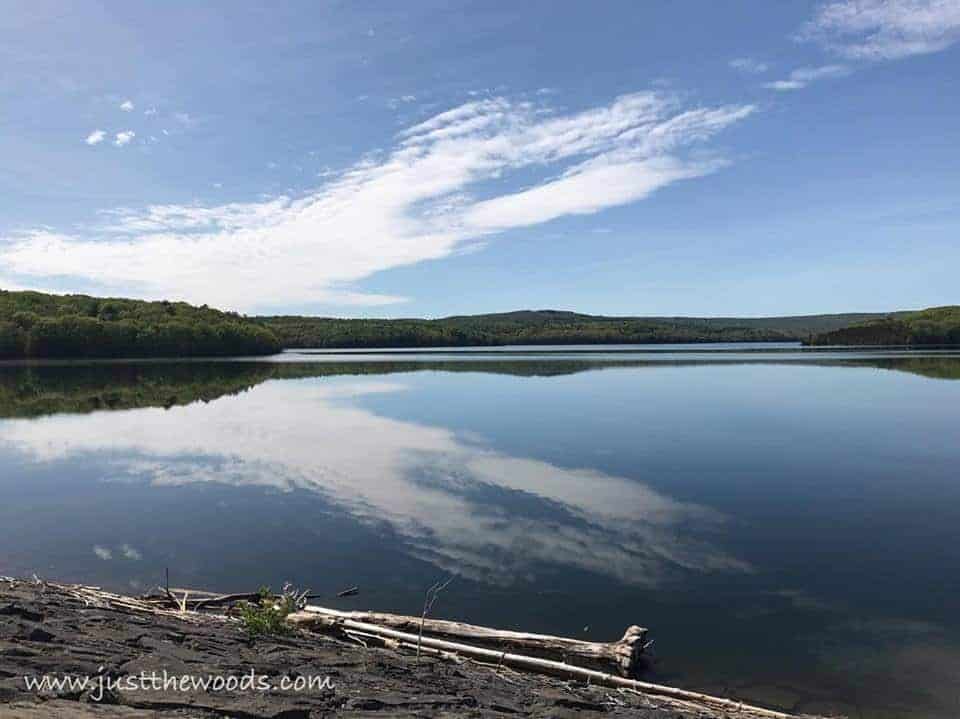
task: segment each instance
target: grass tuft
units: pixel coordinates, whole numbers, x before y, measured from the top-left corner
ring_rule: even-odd
[[[279,596],[275,596],[269,587],[264,586],[259,589],[259,600],[255,602],[245,602],[239,606],[241,621],[248,635],[252,638],[259,636],[286,636],[292,634],[293,628],[285,622],[287,616],[301,608],[305,601],[305,593],[299,593],[289,585],[285,585],[282,592]]]

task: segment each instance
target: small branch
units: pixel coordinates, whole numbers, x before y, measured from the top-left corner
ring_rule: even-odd
[[[426,592],[419,630],[417,649],[417,658],[419,661],[425,620],[427,615],[438,598],[440,593],[453,581],[455,575],[451,575],[445,582],[439,582],[430,587]]]

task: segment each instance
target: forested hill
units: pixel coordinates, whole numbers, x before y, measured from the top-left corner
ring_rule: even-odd
[[[257,319],[273,331],[286,348],[351,348],[570,344],[605,344],[791,341],[805,340],[817,334],[888,315],[861,313],[761,318],[621,317],[596,316],[563,311],[543,310],[453,317],[438,319],[344,319],[290,316],[261,317]]]
[[[177,302],[154,302],[75,295],[55,295],[36,292],[12,292],[0,290],[0,358],[149,357],[175,357],[273,354],[281,350],[281,346],[276,336],[261,324],[234,314]]]
[[[960,306],[944,306],[915,312],[899,313],[818,334],[808,341],[812,345],[904,346],[915,345],[960,345]]]
[[[179,302],[148,302],[135,300],[0,290],[0,358],[183,357],[273,354],[284,348],[356,348],[575,344],[635,344],[729,342],[805,341],[814,344],[948,344],[960,342],[960,307],[888,314],[859,313],[759,318],[611,317],[550,310],[514,312],[429,319],[347,319],[289,316],[251,318]]]

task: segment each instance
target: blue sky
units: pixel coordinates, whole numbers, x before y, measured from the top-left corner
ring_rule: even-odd
[[[960,238],[960,0],[843,0],[760,2],[584,2],[100,3],[36,2],[6,6],[0,25],[0,287],[186,300],[251,313],[297,312],[348,316],[435,316],[529,308],[556,308],[608,314],[756,315],[897,309],[956,303]]]

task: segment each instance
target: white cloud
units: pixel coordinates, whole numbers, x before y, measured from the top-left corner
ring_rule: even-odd
[[[600,163],[569,174],[561,178],[521,192],[492,199],[475,204],[465,216],[466,225],[482,231],[501,230],[543,223],[566,214],[591,214],[607,207],[641,199],[657,189],[678,180],[704,175],[715,169],[709,165],[679,162],[670,157],[624,163]],[[595,188],[603,188],[603,192],[597,193]]]
[[[369,156],[303,196],[214,206],[168,205],[105,212],[106,223],[81,236],[39,230],[12,238],[0,250],[0,267],[21,278],[78,277],[109,290],[149,298],[173,298],[241,310],[307,303],[381,304],[401,298],[356,292],[350,285],[380,271],[449,255],[492,234],[569,215],[595,213],[609,207],[639,200],[675,182],[712,173],[724,164],[721,158],[706,159],[688,150],[753,112],[752,105],[686,109],[676,101],[652,92],[621,96],[606,106],[560,116],[539,105],[500,98],[478,100],[444,112],[399,133],[391,150]],[[527,186],[517,186],[517,173],[522,172]]]
[[[130,143],[135,138],[136,134],[133,130],[128,130],[116,133],[113,144],[118,147],[122,147]]]
[[[412,94],[405,94],[399,97],[386,99],[387,106],[392,109],[397,109],[403,104],[407,104],[415,102],[417,100],[417,96]]]
[[[747,74],[761,74],[767,71],[770,66],[766,63],[749,57],[735,58],[729,62],[729,66],[734,69]]]
[[[119,108],[125,112],[132,112],[135,108],[134,104],[131,100],[127,99],[120,104]]]
[[[85,143],[92,146],[99,144],[105,140],[106,136],[105,131],[97,129],[90,133],[85,140]]]
[[[960,39],[960,0],[835,0],[820,6],[813,20],[806,24],[799,35],[801,39],[815,40],[839,54],[852,59],[887,60],[942,51]]]
[[[765,83],[764,87],[779,91],[788,91],[801,89],[820,79],[842,77],[850,74],[851,70],[845,65],[827,65],[813,68],[806,67],[793,70],[787,79]]]

